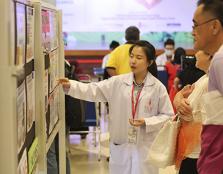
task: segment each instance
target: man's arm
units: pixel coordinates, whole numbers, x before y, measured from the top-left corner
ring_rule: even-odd
[[[209,82],[210,82],[214,84],[214,88],[216,88],[223,96],[223,67],[222,69],[223,65],[223,60],[221,59],[216,59],[218,60],[214,60],[212,64],[212,66],[210,72],[210,77]],[[213,86],[212,84],[210,88]],[[213,89],[208,90],[210,91]]]

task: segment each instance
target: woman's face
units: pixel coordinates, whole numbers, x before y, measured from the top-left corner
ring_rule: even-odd
[[[210,58],[210,56],[206,54],[202,51],[198,51],[195,55],[196,59],[196,67],[206,72],[207,72],[211,61]]]
[[[130,55],[130,65],[131,69],[134,74],[147,73],[147,68],[149,65],[149,61],[148,63],[146,55],[142,47],[136,46],[135,46],[132,51]]]

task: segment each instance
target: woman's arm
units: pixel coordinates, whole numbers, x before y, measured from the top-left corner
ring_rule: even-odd
[[[59,83],[62,85],[64,90],[66,94],[72,96],[72,97],[84,100],[95,102],[107,102],[109,99],[109,92],[111,89],[111,84],[113,80],[112,79],[100,81],[101,82],[84,83],[73,80],[63,79],[58,79]]]

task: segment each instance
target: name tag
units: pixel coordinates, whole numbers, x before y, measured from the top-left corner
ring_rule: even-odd
[[[128,133],[128,143],[136,144],[137,142],[137,129],[136,128],[131,126],[130,128],[129,126]]]

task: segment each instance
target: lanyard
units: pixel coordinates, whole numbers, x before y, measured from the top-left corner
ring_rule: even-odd
[[[132,94],[131,98],[132,102],[132,116],[133,120],[134,120],[137,108],[139,100],[139,99],[142,89],[139,90],[141,91],[138,91],[136,98],[136,102],[134,105],[134,83],[132,86]]]

